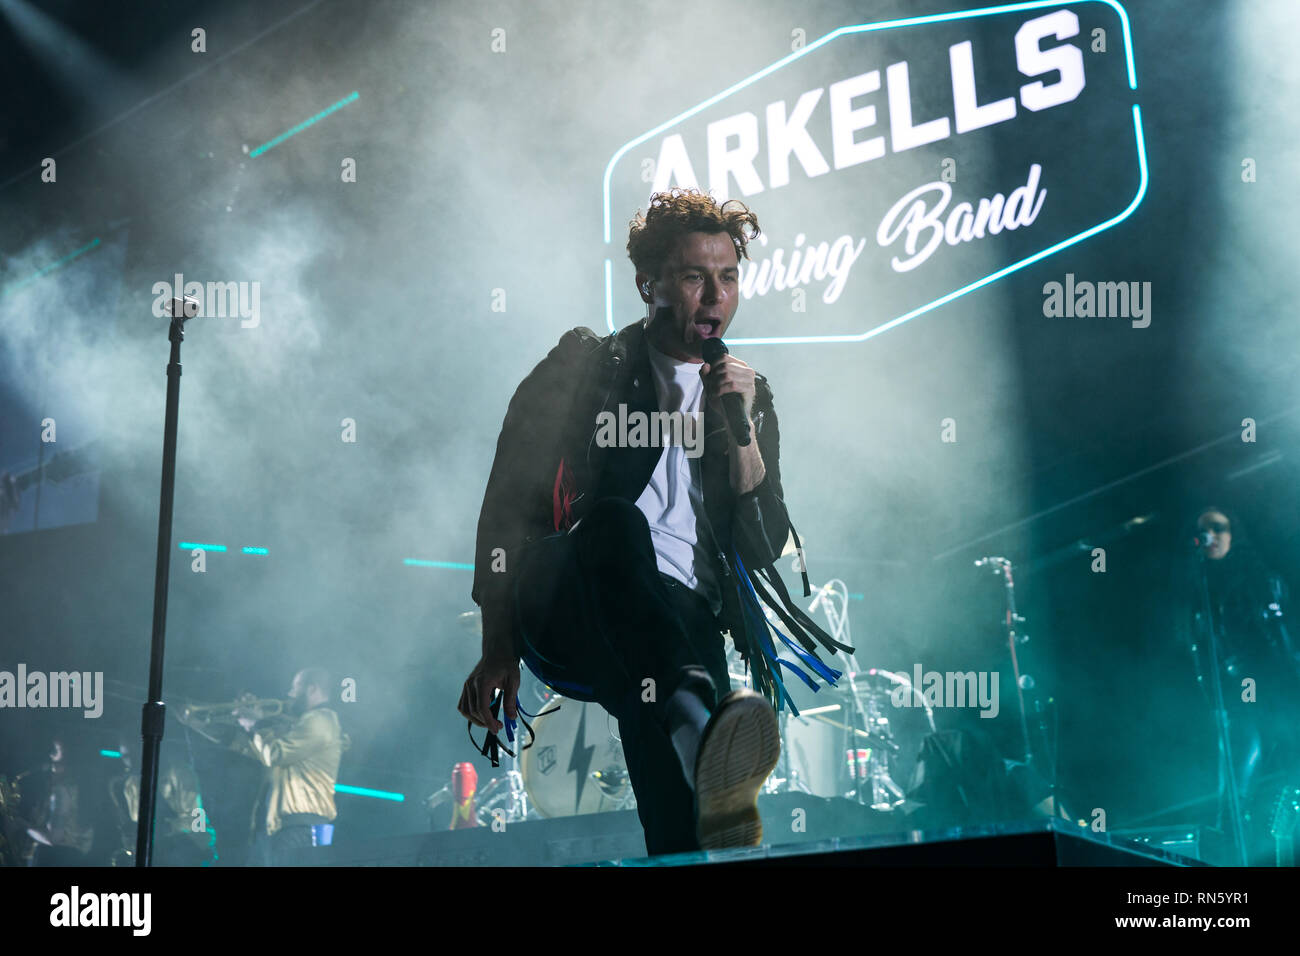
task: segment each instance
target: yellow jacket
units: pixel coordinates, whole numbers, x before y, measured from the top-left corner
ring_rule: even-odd
[[[257,760],[269,769],[269,798],[265,825],[267,834],[272,835],[280,829],[282,816],[288,814],[314,814],[333,820],[337,816],[334,793],[342,753],[351,741],[342,733],[337,715],[327,707],[317,707],[300,716],[286,730],[279,727],[260,728],[251,735],[239,734],[232,745],[234,749]]]
[[[169,836],[193,832],[193,822],[199,816],[195,812],[200,806],[198,781],[191,767],[165,762],[159,774],[156,808],[155,836]],[[132,825],[138,822],[141,777],[138,772],[133,771],[123,779],[119,779],[125,806],[121,807]],[[117,800],[117,790],[110,790],[111,795]],[[132,840],[130,845],[134,847],[133,830],[131,830]]]

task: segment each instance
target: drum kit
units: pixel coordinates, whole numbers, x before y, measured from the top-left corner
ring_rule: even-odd
[[[628,809],[636,806],[615,719],[600,705],[551,695],[544,700],[545,709],[534,724],[536,743],[520,754],[520,771],[524,787],[538,813],[547,818]]]
[[[875,667],[863,669],[850,656],[845,673],[834,687],[822,687],[815,696],[801,686],[788,688],[800,711],[797,716],[784,707],[779,714],[782,743],[781,760],[763,788],[768,793],[801,792],[816,796],[845,798],[884,812],[900,808],[925,736],[936,732],[932,708],[906,675]],[[487,783],[480,791],[475,805],[480,824],[489,826],[501,811],[508,822],[632,809],[636,806],[616,722],[600,704],[568,699],[546,687],[525,669],[521,676],[520,701],[526,711],[539,714],[532,723],[534,743],[509,761],[506,774]],[[848,645],[848,590],[842,581],[833,580],[820,589],[809,611],[824,610],[835,638]],[[728,640],[728,670],[733,688],[750,686],[737,652]],[[911,706],[897,707],[899,696],[911,697]]]
[[[781,761],[764,789],[769,793],[797,791],[825,797],[841,797],[884,811],[897,809],[905,800],[904,787],[909,783],[924,737],[936,731],[932,709],[906,675],[872,667],[866,671],[848,670],[837,687],[825,688],[817,696],[830,699],[828,703],[800,709],[798,717],[786,709],[779,714],[783,744]],[[915,703],[911,709],[895,706],[896,693],[906,695]]]
[[[538,713],[531,721],[534,742],[525,749],[515,748],[515,755],[502,758],[506,773],[489,781],[476,792],[472,813],[480,826],[517,822],[540,817],[551,818],[635,808],[635,800],[614,718],[599,704],[573,700],[553,692],[525,670],[521,671],[520,706],[527,713]],[[433,810],[450,799],[451,787],[445,787],[425,800],[428,809]]]
[[[783,708],[779,714],[782,742],[781,760],[765,787],[765,793],[800,792],[823,797],[840,797],[883,811],[897,810],[906,800],[904,788],[910,780],[924,737],[936,731],[932,708],[906,675],[875,667],[863,669],[851,654],[844,673],[835,686],[821,688],[815,695],[800,685],[787,687],[799,713]],[[832,637],[851,646],[848,612],[849,593],[843,581],[836,579],[819,588],[808,612],[824,611]],[[747,686],[746,676],[731,669],[732,686]],[[909,706],[897,706],[900,699],[907,698]],[[769,613],[773,625],[781,626]]]
[[[615,719],[601,705],[566,698],[540,682],[527,668],[521,668],[520,704],[525,713],[538,715],[530,721],[534,740],[525,750],[515,746],[515,756],[503,758],[507,773],[488,781],[477,793],[473,810],[480,826],[488,826],[498,821],[512,823],[540,817],[551,818],[636,808]],[[460,627],[481,637],[481,618],[478,610],[459,614]],[[425,801],[431,808],[440,802],[445,788]]]

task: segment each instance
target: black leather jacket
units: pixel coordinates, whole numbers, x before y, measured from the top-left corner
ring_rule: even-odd
[[[603,338],[586,328],[571,329],[516,389],[505,416],[478,523],[473,598],[482,608],[485,633],[514,639],[512,585],[521,550],[531,541],[572,527],[595,501],[612,495],[636,502],[648,484],[663,448],[600,447],[596,442],[597,416],[604,409],[616,413],[620,404],[648,414],[659,411],[643,324],[639,321]],[[783,500],[779,462],[779,429],[767,380],[756,374],[756,393],[751,416],[766,474],[760,485],[740,497],[730,487],[726,422],[707,406],[704,415],[703,500],[718,549],[712,563],[724,598],[720,629],[734,629],[739,613],[735,564],[728,559],[734,546],[747,568],[767,567],[783,554],[792,529]]]

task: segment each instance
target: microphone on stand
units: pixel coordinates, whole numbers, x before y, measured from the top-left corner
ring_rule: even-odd
[[[167,304],[168,316],[172,318],[180,318],[182,322],[199,316],[202,309],[202,304],[199,299],[191,295],[185,295],[172,298]]]
[[[738,446],[747,446],[751,440],[749,424],[744,413],[743,397],[736,393],[728,393],[721,396],[723,406],[731,432]],[[712,367],[725,355],[730,353],[721,338],[704,338],[702,346],[702,358]]]
[[[812,603],[808,609],[808,613],[813,613],[819,605],[823,598],[829,593],[833,593],[834,590],[828,583],[815,589],[817,593]]]

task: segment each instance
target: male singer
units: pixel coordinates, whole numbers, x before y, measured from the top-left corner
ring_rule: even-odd
[[[506,413],[478,524],[473,598],[483,609],[482,657],[465,683],[459,703],[461,715],[490,731],[486,754],[503,726],[491,704],[500,689],[506,718],[515,721],[520,657],[543,682],[570,698],[598,702],[616,718],[650,854],[758,844],[762,838],[756,795],[778,760],[780,743],[773,701],[785,695],[758,599],[777,606],[769,588],[781,596],[783,629],[809,652],[835,643],[795,607],[772,565],[795,537],[783,502],[777,421],[766,380],[734,355],[704,361],[706,340],[724,337],[740,304],[739,263],[759,229],[756,215],[736,199],[720,204],[696,190],[675,189],[651,196],[647,213],[632,220],[627,248],[647,317],[601,339],[587,328],[572,329],[518,387]],[[703,444],[626,428],[611,442],[608,423],[645,421],[662,412],[703,425]],[[730,690],[722,632],[729,631],[763,693]],[[582,762],[584,741],[558,741],[574,751],[556,770],[577,774],[576,787],[593,785]],[[827,680],[838,676],[811,653],[794,653]]]

